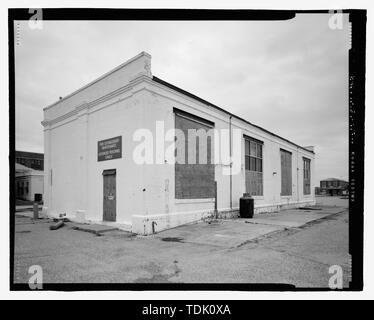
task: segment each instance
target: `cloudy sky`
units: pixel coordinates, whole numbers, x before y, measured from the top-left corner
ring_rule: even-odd
[[[298,15],[293,20],[268,22],[264,21],[243,22],[239,21],[196,22],[108,21],[43,21],[43,29],[30,29],[27,22],[18,22],[19,36],[16,40],[16,150],[43,152],[43,131],[40,123],[43,118],[43,108],[98,77],[142,51],[152,54],[152,73],[163,79],[302,146],[314,145],[316,153],[316,181],[326,177],[348,178],[348,53],[350,34],[347,18],[344,17],[343,28],[331,30],[328,23],[330,14]]]

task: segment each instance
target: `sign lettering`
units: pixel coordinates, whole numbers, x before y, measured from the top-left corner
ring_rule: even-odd
[[[98,141],[98,161],[103,161],[115,159],[122,158],[122,136],[117,136],[119,137],[116,137],[104,140]]]

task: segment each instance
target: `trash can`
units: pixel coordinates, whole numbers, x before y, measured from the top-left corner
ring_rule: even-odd
[[[253,218],[254,210],[254,200],[250,195],[249,193],[244,193],[242,197],[240,199],[240,209],[239,207],[240,217],[243,218]]]
[[[42,200],[42,194],[36,193],[34,195],[34,202],[36,202],[40,203]]]

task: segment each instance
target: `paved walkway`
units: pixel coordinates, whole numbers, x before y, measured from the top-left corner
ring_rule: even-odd
[[[229,248],[238,247],[255,239],[261,237],[293,228],[299,228],[305,225],[313,222],[344,211],[345,207],[330,205],[326,205],[320,202],[320,205],[306,209],[291,209],[269,214],[257,214],[251,219],[242,218],[232,219],[207,220],[178,227],[160,232],[154,235],[146,236],[146,238],[156,238],[163,241],[191,243],[203,245],[211,245],[219,247]],[[92,233],[98,235],[109,232],[117,232],[119,230],[111,225],[95,224],[83,224],[71,222],[67,224],[71,229]],[[17,214],[22,216],[33,217],[33,212],[21,207]],[[129,231],[127,236],[134,236]],[[39,217],[43,217],[41,213]]]
[[[282,211],[274,214],[260,214],[256,215],[251,219],[245,219],[241,218],[235,219],[203,221],[198,223],[186,225],[172,229],[166,230],[154,235],[147,237],[152,237],[160,239],[164,241],[170,241],[192,243],[203,245],[211,245],[228,248],[238,247],[257,238],[292,228],[299,228],[305,225],[347,210],[341,207],[329,207],[320,207],[322,210],[309,210],[295,209]]]

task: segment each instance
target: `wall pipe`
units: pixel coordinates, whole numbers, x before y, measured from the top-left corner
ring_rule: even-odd
[[[232,211],[232,125],[231,120],[232,122],[232,117],[230,114],[229,121],[229,141],[230,165],[230,208]]]
[[[299,204],[299,149],[297,146],[296,150],[297,160],[296,162],[297,166],[297,178],[296,182],[297,192],[297,201]]]

